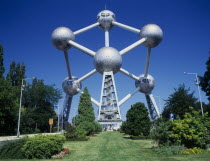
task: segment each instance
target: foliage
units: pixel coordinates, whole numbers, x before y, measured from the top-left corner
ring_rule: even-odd
[[[78,125],[77,128],[78,129],[82,129],[86,131],[87,132],[86,135],[88,136],[92,134],[94,134],[95,128],[95,127],[94,123],[86,121],[84,121]]]
[[[131,107],[128,111],[126,115],[126,125],[128,130],[128,134],[136,136],[142,135],[144,136],[148,136],[150,132],[151,124],[151,122],[148,116],[148,111],[144,104],[139,102],[135,104],[131,106]]]
[[[206,93],[206,97],[207,95],[209,102],[210,100],[210,57],[209,57],[206,63],[206,72],[205,72],[203,77],[201,76],[199,76],[201,89]]]
[[[47,136],[42,135],[39,135],[32,137],[28,139],[21,150],[24,156],[25,157],[29,159],[37,158],[40,159],[49,158],[53,155],[57,154],[62,150],[63,144],[65,141],[65,137],[60,135],[45,135]]]
[[[153,128],[151,131],[151,135],[155,142],[157,142],[158,146],[166,146],[171,144],[170,141],[170,133],[169,129],[171,122],[172,121],[168,121],[161,118],[160,118],[156,120]]]
[[[56,124],[57,118],[56,114],[54,110],[54,106],[58,101],[61,97],[61,91],[58,89],[53,85],[45,85],[43,80],[34,79],[32,83],[33,84],[27,84],[24,90],[23,95],[23,101],[22,105],[26,108],[22,109],[22,118],[21,127],[22,133],[34,133],[36,128],[40,130],[40,132],[44,132],[49,131],[49,126],[48,122],[49,118],[53,118],[55,122],[53,123]]]
[[[77,127],[71,124],[68,124],[67,126],[64,134],[67,140],[73,141],[80,140],[78,141],[87,140],[90,139],[86,136],[87,132],[83,129],[78,126]]]
[[[176,155],[184,153],[184,151],[187,149],[183,146],[176,146],[172,145],[174,146],[164,146],[156,148],[153,148],[154,151],[160,154],[171,155]]]
[[[191,107],[190,108],[192,112],[191,113],[187,113],[185,114],[183,119],[178,119],[173,121],[171,120],[166,122],[162,120],[162,121],[156,123],[153,130],[152,131],[152,135],[159,146],[172,145],[183,145],[188,148],[192,148],[196,147],[200,148],[205,149],[207,144],[210,142],[210,118],[208,118],[208,114],[206,113],[204,117],[201,116],[200,112],[196,111]]]
[[[7,158],[16,159],[23,159],[24,157],[22,151],[20,150],[26,142],[27,139],[25,137],[24,139],[20,139],[18,140],[12,141],[4,145],[0,150],[0,159],[9,159]]]
[[[205,152],[204,151],[204,149],[199,148],[195,147],[193,148],[191,148],[186,150],[181,153],[184,154],[197,154]]]
[[[18,111],[18,103],[19,99],[17,99],[17,89],[11,85],[11,82],[2,78],[0,78],[0,130],[0,135],[14,135],[16,132],[17,125]]]
[[[198,147],[202,148],[206,148],[206,144],[210,141],[209,134],[209,130],[205,125],[206,124],[210,124],[210,122],[209,120],[204,124],[202,118],[202,117],[199,112],[193,110],[193,108],[189,108],[194,112],[191,113],[193,114],[187,113],[185,114],[183,120],[176,120],[172,121],[172,123],[170,129],[173,133],[170,135],[172,143],[177,143],[181,145],[185,145],[188,148]]]
[[[95,127],[94,128],[96,133],[103,131],[102,130],[102,125],[95,121],[94,124]]]
[[[78,114],[75,118],[75,124],[76,126],[85,121],[90,122],[94,122],[95,120],[94,110],[92,105],[90,95],[88,91],[87,87],[86,87],[80,97],[80,99],[78,109]]]
[[[129,134],[130,132],[129,127],[128,129],[127,122],[125,121],[123,121],[120,127],[120,132],[122,132],[126,134]]]
[[[173,113],[175,117],[175,118],[180,117],[181,119],[183,118],[185,113],[187,112],[191,112],[190,108],[188,107],[195,107],[195,110],[199,110],[200,108],[196,106],[196,102],[197,100],[194,96],[194,92],[191,92],[190,94],[190,88],[187,89],[184,84],[181,85],[179,85],[178,89],[174,89],[174,93],[171,94],[166,101],[164,110],[162,114],[162,118],[163,117],[170,119],[169,118],[170,113]]]

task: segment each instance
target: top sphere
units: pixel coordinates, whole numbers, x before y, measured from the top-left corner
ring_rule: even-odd
[[[112,29],[113,25],[112,26],[112,21],[115,21],[116,20],[115,15],[114,13],[108,10],[104,10],[100,12],[97,16],[97,21],[101,24],[98,26],[104,30],[108,30]]]
[[[68,40],[74,40],[75,38],[74,34],[73,33],[69,28],[63,27],[59,27],[53,31],[52,36],[52,42],[55,47],[60,50],[64,50],[63,51],[67,50],[71,48],[71,45],[68,44]]]
[[[155,24],[150,24],[146,25],[141,29],[140,34],[140,39],[143,38],[147,38],[147,40],[142,44],[145,46],[151,48],[155,47],[162,41],[163,33],[161,28]]]

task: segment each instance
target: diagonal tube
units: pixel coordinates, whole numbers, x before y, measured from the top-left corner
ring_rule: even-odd
[[[79,82],[80,82],[88,78],[94,74],[97,73],[96,69],[95,69],[91,71],[77,80]]]
[[[99,26],[100,23],[98,22],[96,23],[95,23],[86,27],[81,29],[74,32],[74,35],[77,35],[87,31],[97,26]]]
[[[93,57],[95,54],[95,52],[77,43],[71,40],[69,40],[68,43],[74,47],[89,55]]]
[[[131,27],[127,25],[125,25],[121,23],[114,21],[113,20],[112,24],[119,27],[130,31],[138,34],[140,33],[140,30],[133,27]]]
[[[141,39],[129,46],[119,52],[122,56],[123,55],[137,47],[146,41],[146,38],[143,38]]]
[[[139,77],[136,76],[130,73],[124,69],[122,68],[120,68],[120,72],[131,78],[135,80],[139,80]]]
[[[150,60],[151,48],[148,48],[147,53],[146,63],[145,68],[144,77],[147,77],[148,73],[149,66]]]
[[[68,57],[68,52],[66,51],[64,51],[64,54],[67,68],[69,80],[70,79],[72,78],[71,70],[70,69],[70,65]]]

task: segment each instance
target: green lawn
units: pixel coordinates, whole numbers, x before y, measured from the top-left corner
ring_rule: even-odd
[[[187,155],[171,156],[159,155],[153,152],[151,148],[153,144],[151,140],[132,140],[120,133],[116,132],[103,132],[95,137],[91,137],[89,141],[84,141],[66,142],[64,146],[71,149],[71,153],[65,157],[62,161],[168,161],[185,160],[196,161],[200,160],[205,161],[210,161],[210,154],[204,153],[206,154],[192,155]],[[50,160],[40,160],[43,161],[52,161],[56,159],[48,159]],[[34,160],[23,160],[26,161],[39,161],[36,159]],[[9,159],[6,161],[19,161],[17,160],[13,160]],[[59,161],[62,159],[57,159]]]

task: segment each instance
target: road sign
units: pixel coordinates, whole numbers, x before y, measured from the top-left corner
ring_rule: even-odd
[[[49,124],[52,125],[53,123],[53,119],[51,117],[49,120]]]

